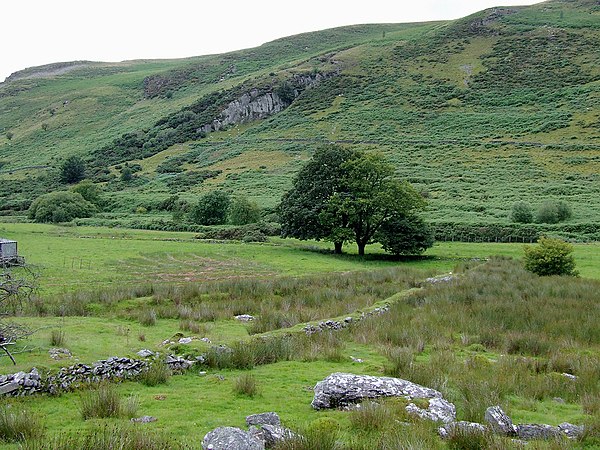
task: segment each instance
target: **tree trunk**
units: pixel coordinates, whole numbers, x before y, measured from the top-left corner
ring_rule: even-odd
[[[342,254],[342,250],[343,242],[335,242],[334,245],[334,254]]]
[[[361,242],[357,242],[358,250],[358,255],[360,256],[364,256],[365,254],[365,248],[366,244]]]

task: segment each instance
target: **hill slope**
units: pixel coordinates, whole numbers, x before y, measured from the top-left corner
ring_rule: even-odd
[[[173,193],[189,199],[207,190],[219,188],[248,195],[267,207],[275,205],[296,171],[318,145],[332,141],[384,151],[397,166],[399,175],[410,180],[430,198],[430,218],[463,222],[506,222],[511,205],[521,198],[535,205],[549,198],[564,198],[574,209],[575,222],[600,222],[599,185],[600,131],[600,8],[594,0],[564,1],[554,0],[529,7],[495,8],[452,22],[440,23],[352,26],[280,39],[257,48],[220,55],[168,61],[137,61],[115,64],[81,62],[67,71],[45,75],[33,69],[0,84],[0,195],[3,211],[23,210],[38,193],[59,188],[54,168],[68,155],[79,154],[87,161],[89,174],[102,183],[110,200],[106,218],[131,213],[140,207],[152,211]],[[132,182],[120,182],[119,170],[126,163],[139,170]]]

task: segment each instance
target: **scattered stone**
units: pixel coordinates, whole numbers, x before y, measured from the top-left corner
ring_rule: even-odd
[[[576,439],[582,436],[584,432],[584,426],[573,425],[572,423],[565,422],[558,425],[558,429],[563,433],[570,439]]]
[[[313,409],[337,408],[346,406],[366,399],[384,397],[399,396],[411,399],[416,398],[442,398],[442,394],[435,390],[399,378],[370,376],[345,373],[334,373],[316,384],[314,388],[314,397],[312,403]]]
[[[450,273],[451,274],[441,276],[426,278],[425,282],[432,284],[447,283],[453,281],[457,278],[456,276]]]
[[[71,358],[72,354],[68,349],[64,348],[50,348],[48,352],[49,352],[50,357],[55,360],[57,360],[65,358]]]
[[[207,372],[205,371],[200,371],[198,375],[202,377],[206,376],[207,374]]]
[[[553,401],[557,403],[564,404],[565,402],[565,400],[560,397],[555,397],[554,396]]]
[[[157,421],[157,418],[152,416],[146,416],[148,415],[137,418],[133,418],[132,417],[131,422],[136,423],[148,423]]]
[[[204,338],[200,338],[200,341],[207,343],[211,343],[210,339],[206,337],[202,337]]]
[[[163,394],[159,395],[155,395],[154,398],[156,400],[162,401],[166,399],[166,395],[162,395]]]
[[[235,319],[242,322],[249,322],[255,320],[255,317],[251,315],[247,314],[243,314],[239,315],[237,315],[236,314]]]
[[[364,360],[359,358],[356,358],[352,356],[350,356],[350,358],[353,362],[360,363],[364,363]]]
[[[266,412],[264,413],[250,415],[246,417],[246,422],[248,426],[257,425],[266,425],[264,424],[273,425],[277,425],[277,426],[281,425],[280,418],[277,413],[273,412]]]
[[[165,362],[173,372],[180,372],[189,369],[196,361],[187,360],[182,357],[174,355],[168,355],[165,360]]]
[[[566,373],[562,373],[562,377],[563,376],[573,381],[575,381],[579,378],[577,376],[572,374]]]
[[[492,406],[487,409],[485,413],[485,419],[488,423],[493,432],[504,435],[508,436],[512,436],[516,435],[517,431],[510,418],[501,408],[500,406]]]
[[[20,385],[18,383],[14,382],[7,382],[0,385],[0,394],[9,394],[19,389]]]
[[[155,353],[148,349],[143,349],[139,351],[138,350],[137,355],[144,358],[151,357],[155,355]]]
[[[238,428],[232,427],[219,427],[206,434],[202,442],[202,450],[263,450],[265,447],[263,442],[249,432],[244,431]]]
[[[191,343],[193,339],[190,337],[182,337],[184,338],[180,338],[178,341],[179,344],[187,344]]]
[[[516,427],[516,431],[517,435],[520,439],[527,440],[542,439],[547,440],[556,438],[560,436],[560,430],[556,427],[544,424],[518,424]]]
[[[412,403],[406,406],[406,410],[411,414],[415,415],[421,418],[436,422],[451,423],[456,420],[456,413],[455,406],[442,398],[433,398],[429,400],[429,405],[427,409],[423,409]]]
[[[441,437],[445,439],[449,438],[455,433],[459,432],[465,434],[481,434],[486,432],[487,428],[483,425],[478,423],[463,421],[456,422],[448,423],[438,429],[438,432]]]

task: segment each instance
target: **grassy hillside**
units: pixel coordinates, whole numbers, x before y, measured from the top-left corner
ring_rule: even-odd
[[[507,222],[512,203],[523,199],[535,206],[552,197],[567,201],[574,210],[573,222],[599,222],[600,211],[598,175],[600,158],[600,9],[594,1],[552,1],[526,7],[490,9],[453,22],[400,25],[376,25],[345,27],[281,39],[256,48],[227,54],[170,61],[137,61],[119,64],[86,63],[61,75],[34,78],[35,70],[0,85],[0,197],[5,213],[18,214],[40,193],[61,187],[55,176],[57,164],[68,155],[79,154],[88,161],[88,171],[105,188],[108,206],[102,216],[109,221],[145,211],[158,215],[160,202],[174,193],[191,200],[206,190],[223,189],[251,197],[267,208],[275,205],[296,171],[318,145],[331,141],[383,151],[397,165],[398,175],[411,181],[430,199],[430,219],[468,223]],[[304,90],[284,111],[270,117],[190,139],[190,133],[220,111],[228,102],[253,89],[273,90],[297,74],[335,73],[312,88]],[[139,169],[132,182],[120,182],[119,171],[125,162]],[[134,149],[117,158],[113,152]]]

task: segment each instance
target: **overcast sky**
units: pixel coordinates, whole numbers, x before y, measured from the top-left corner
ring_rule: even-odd
[[[280,37],[345,25],[369,23],[396,23],[459,18],[488,7],[503,5],[525,5],[539,2],[528,0],[343,0],[232,0],[226,1],[172,0],[2,0],[0,7],[0,81],[17,70],[49,63],[75,60],[118,61],[133,59],[174,58],[211,54],[252,47]]]

